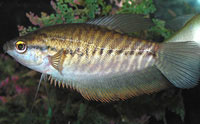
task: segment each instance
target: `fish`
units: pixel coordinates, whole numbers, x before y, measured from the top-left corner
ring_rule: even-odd
[[[199,38],[200,30],[200,14],[195,14],[197,15],[189,14],[191,15],[182,16],[182,18],[183,22],[184,22],[182,27],[180,26],[181,27],[173,36],[163,42],[179,42],[188,41],[192,41],[196,42],[200,47],[200,36]],[[180,18],[181,20],[181,17]]]
[[[171,87],[186,88],[192,88],[198,84],[200,73],[200,47],[196,42],[190,41],[160,43],[141,39],[128,35],[129,33],[145,29],[152,25],[151,20],[138,15],[128,14],[119,14],[115,15],[102,17],[83,23],[60,24],[51,26],[44,27],[32,32],[9,41],[4,44],[3,48],[5,52],[11,56],[17,61],[23,65],[42,74],[42,76],[47,75],[49,76],[50,83],[55,85],[55,86],[71,88],[80,93],[85,99],[106,102],[123,100],[144,94],[151,94]]]

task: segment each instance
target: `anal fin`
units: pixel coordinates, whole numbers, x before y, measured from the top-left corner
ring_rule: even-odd
[[[132,97],[137,96],[144,94],[150,94],[167,88],[171,86],[170,82],[166,79],[164,75],[154,66],[153,67],[149,67],[143,70],[131,73],[127,73],[114,76],[102,77],[100,77],[96,79],[89,79],[81,80],[81,82],[75,84],[78,92],[80,92],[82,96],[86,99],[90,100],[94,100],[103,102],[107,102],[121,100],[125,100]]]

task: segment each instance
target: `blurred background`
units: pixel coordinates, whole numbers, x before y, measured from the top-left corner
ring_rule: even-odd
[[[5,42],[26,33],[47,25],[62,23],[81,22],[97,17],[119,13],[131,13],[148,15],[151,19],[156,19],[155,24],[157,27],[154,28],[147,34],[142,33],[147,39],[161,41],[171,36],[182,25],[178,26],[182,20],[174,21],[173,20],[180,16],[188,15],[191,17],[200,11],[200,0],[133,0],[135,1],[127,0],[62,0],[53,1],[47,0],[14,0],[10,1],[6,0],[1,0],[0,3],[0,83],[0,124],[24,124],[31,123],[38,124],[42,123],[49,124],[57,124],[61,123],[66,124],[200,124],[200,86],[187,90],[182,90],[173,88],[150,95],[144,95],[137,97],[128,100],[108,103],[102,103],[84,100],[81,95],[74,91],[69,89],[65,89],[52,86],[47,83],[47,92],[46,92],[44,83],[42,83],[37,99],[33,101],[37,86],[40,78],[40,74],[25,67],[19,64],[13,59],[6,54],[3,53],[2,47]],[[33,105],[33,111],[31,114],[31,108]],[[49,98],[46,96],[48,91]],[[171,27],[176,27],[176,29],[172,29]]]

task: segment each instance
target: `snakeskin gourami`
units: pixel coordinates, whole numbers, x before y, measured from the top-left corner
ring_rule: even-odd
[[[149,22],[149,20],[137,15],[127,14],[119,14],[121,15],[107,16],[84,23],[63,24],[45,27],[37,30],[28,34],[14,39],[8,42],[4,46],[4,50],[21,64],[39,72],[50,76],[50,82],[56,85],[66,87],[70,87],[78,91],[85,98],[89,100],[95,100],[105,102],[129,98],[143,94],[148,94],[162,90],[174,85],[179,88],[190,88],[197,85],[200,73],[200,54],[199,56],[200,50],[198,44],[189,40],[187,41],[179,42],[159,43],[143,40],[129,36],[127,33],[145,29],[150,26],[147,22]],[[136,25],[141,23],[143,25]]]

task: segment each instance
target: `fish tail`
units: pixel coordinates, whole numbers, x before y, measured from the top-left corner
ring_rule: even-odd
[[[175,86],[179,88],[191,88],[197,85],[199,80],[200,72],[200,57],[199,52],[200,54],[200,49],[198,45],[194,42],[188,41],[184,42],[175,42],[165,43],[161,44],[159,49],[157,53],[157,58],[158,56],[156,63],[157,68],[161,71],[164,76]]]

